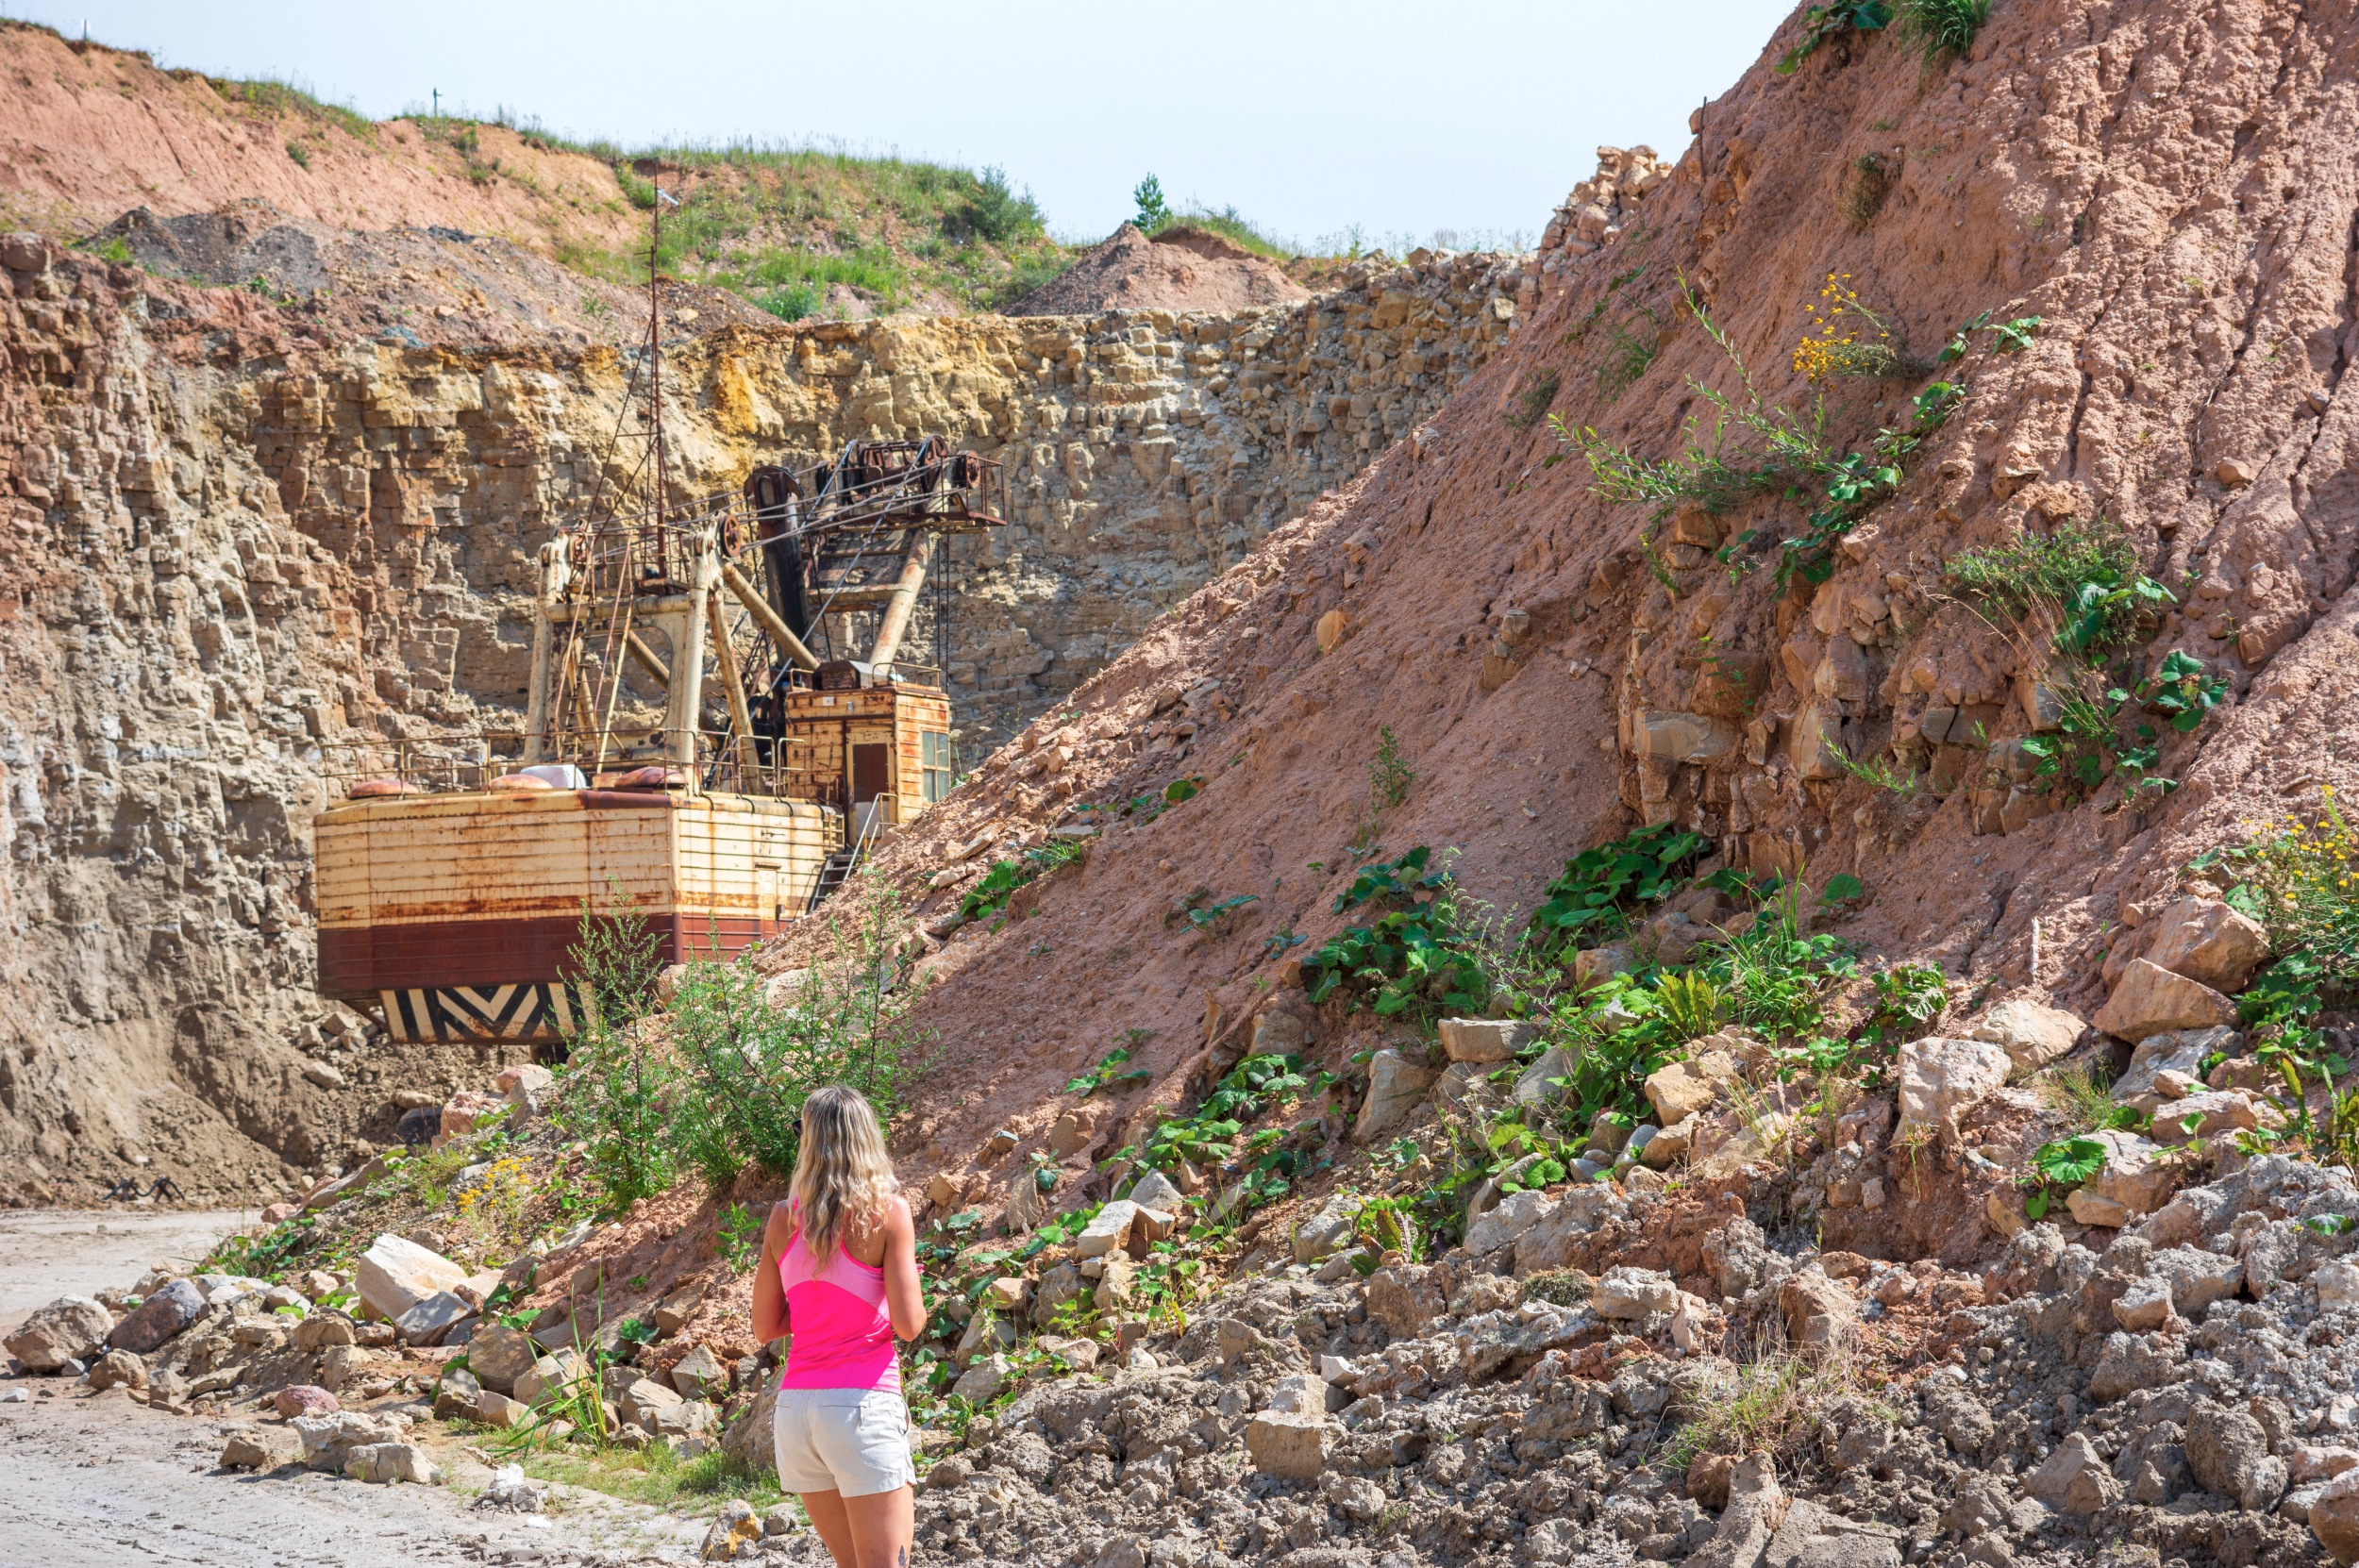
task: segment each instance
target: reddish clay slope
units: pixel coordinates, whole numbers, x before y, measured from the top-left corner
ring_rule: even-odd
[[[1056,1083],[1138,1027],[1158,1081],[1123,1105],[1180,1095],[1214,997],[1225,1027],[1257,1006],[1294,1008],[1271,935],[1325,932],[1380,726],[1399,733],[1418,783],[1380,825],[1386,848],[1458,846],[1461,880],[1505,909],[1526,909],[1570,852],[1636,825],[1645,807],[1698,825],[1748,862],[1857,874],[1869,896],[1841,932],[1875,954],[1940,960],[1978,1004],[2020,990],[2090,1009],[2110,929],[2199,850],[2338,772],[2351,746],[2353,402],[2340,388],[2352,337],[2352,230],[2359,195],[2359,20],[2279,0],[2232,0],[2193,14],[2165,0],[2000,0],[1968,60],[1928,73],[1889,39],[1827,46],[1789,78],[1768,67],[1799,36],[1791,19],[1740,84],[1704,109],[1674,179],[1425,431],[1181,608],[1070,704],[1070,761],[1050,775],[1012,746],[881,861],[914,889],[979,829],[1042,829],[1075,798],[1127,798],[1183,772],[1206,777],[1204,793],[1146,827],[1113,831],[1018,925],[953,937],[927,1012],[947,1045],[910,1153],[955,1162],[1002,1120],[1035,1134],[1057,1110]],[[2043,318],[2027,351],[1966,359],[1967,396],[1811,598],[1776,592],[1769,570],[1676,569],[1676,601],[1630,553],[1645,516],[1598,499],[1579,460],[1544,468],[1553,440],[1502,420],[1537,375],[1559,375],[1558,412],[1664,458],[1698,403],[1688,378],[1737,390],[1723,355],[1680,307],[1676,279],[1691,278],[1774,400],[1805,398],[1787,359],[1830,271],[1892,314],[1909,350],[1928,357],[1966,319]],[[1848,778],[1803,778],[1790,748],[1829,646],[1849,636],[1861,659],[1821,708],[1865,748],[1910,732],[1929,705],[1982,706],[1995,741],[2021,733],[2016,645],[1939,595],[1942,559],[2058,518],[2104,515],[2125,526],[2151,574],[2184,590],[2149,651],[2183,647],[2233,677],[2231,702],[2159,763],[2183,786],[2158,808],[2116,809],[2119,791],[1985,834],[1997,808],[1971,789],[1905,800]],[[1691,709],[1706,635],[1720,655],[1757,655],[1768,674],[1755,711],[1786,719],[1765,766],[1642,764],[1615,743],[1619,714]],[[1217,677],[1183,761],[1145,745],[1156,692]],[[1918,379],[1841,382],[1840,433],[1856,442],[1916,392]],[[1169,903],[1196,889],[1260,895],[1214,939],[1164,926]],[[1653,364],[1614,399],[1599,393],[1611,324],[1645,333],[1662,324]],[[1846,185],[1872,152],[1892,187],[1863,229],[1843,220]],[[1484,657],[1511,608],[1532,617],[1505,684],[1484,692]],[[1803,507],[1776,500],[1729,521],[1799,534]],[[1320,657],[1312,627],[1334,609],[1353,633]],[[1323,1046],[1365,1026],[1330,1013]]]
[[[301,112],[193,73],[159,71],[144,54],[69,42],[42,26],[0,22],[0,217],[8,227],[36,226],[75,239],[142,205],[167,215],[209,210],[231,202],[259,197],[289,216],[362,229],[443,225],[496,235],[546,249],[567,242],[604,247],[628,242],[640,228],[609,167],[594,158],[539,146],[503,126],[475,126],[471,153],[405,120],[388,121],[357,137],[337,118]]]

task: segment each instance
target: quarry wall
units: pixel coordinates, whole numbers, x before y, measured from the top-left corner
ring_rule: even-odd
[[[252,292],[189,289],[15,235],[0,250],[7,375],[0,383],[0,568],[10,590],[0,607],[0,1193],[32,1196],[168,1173],[191,1197],[225,1199],[358,1158],[389,1137],[402,1090],[443,1088],[499,1055],[499,1047],[397,1048],[312,996],[308,820],[358,747],[516,723],[526,695],[532,552],[557,523],[637,460],[631,442],[609,443],[632,363],[607,348],[570,357],[410,347],[387,338],[321,352]],[[732,491],[755,462],[817,460],[852,437],[938,432],[1003,459],[1012,525],[953,552],[946,644],[965,757],[976,758],[1117,655],[1156,615],[1242,558],[1253,542],[1415,428],[1514,329],[1518,260],[1418,253],[1409,264],[1362,263],[1340,290],[1301,305],[1224,316],[1135,312],[1094,318],[912,318],[712,333],[666,345],[666,417],[677,485]]]

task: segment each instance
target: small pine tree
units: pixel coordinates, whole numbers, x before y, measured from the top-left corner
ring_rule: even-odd
[[[1133,222],[1144,232],[1150,234],[1168,225],[1173,217],[1156,175],[1150,173],[1134,189],[1133,197],[1137,209]]]

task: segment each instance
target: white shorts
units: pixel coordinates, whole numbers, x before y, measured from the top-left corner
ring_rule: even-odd
[[[782,1489],[795,1493],[836,1492],[846,1497],[871,1495],[914,1485],[916,1476],[910,1451],[907,1407],[900,1393],[885,1390],[779,1390],[774,1418],[775,1460]]]

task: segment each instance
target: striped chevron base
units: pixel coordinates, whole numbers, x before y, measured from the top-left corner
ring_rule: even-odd
[[[540,1042],[559,1040],[573,1028],[581,1005],[575,987],[560,981],[488,986],[389,990],[381,993],[386,1026],[391,1037],[403,1043],[489,1041]]]

